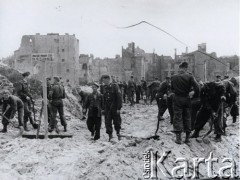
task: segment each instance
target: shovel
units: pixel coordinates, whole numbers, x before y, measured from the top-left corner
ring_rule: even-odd
[[[1,112],[2,118],[5,118],[9,123],[13,125],[13,127],[19,129],[19,134],[18,132],[17,137],[20,136],[22,136],[24,131],[23,127],[21,126],[19,127],[17,126],[10,120],[3,114],[5,113],[2,114]]]

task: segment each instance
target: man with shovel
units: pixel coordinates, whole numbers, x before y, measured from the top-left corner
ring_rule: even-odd
[[[34,129],[36,129],[38,128],[38,124],[33,120],[31,108],[31,102],[32,104],[34,103],[32,99],[31,93],[30,93],[28,80],[30,73],[28,72],[26,72],[22,74],[22,75],[24,79],[20,82],[19,87],[17,91],[17,94],[18,96],[22,101],[24,105],[24,129],[25,131],[29,131],[27,127],[27,123],[29,119],[30,121]]]
[[[7,131],[7,127],[9,123],[12,123],[11,119],[13,119],[17,111],[18,113],[18,119],[20,131],[23,133],[23,121],[24,109],[24,105],[20,98],[16,97],[18,96],[10,95],[10,92],[7,90],[3,90],[1,93],[3,97],[2,102],[3,103],[2,110],[2,120],[3,128],[0,132],[2,133],[6,133]]]

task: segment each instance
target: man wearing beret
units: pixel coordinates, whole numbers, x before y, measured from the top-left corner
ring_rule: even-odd
[[[67,124],[64,115],[64,107],[63,100],[65,97],[65,90],[63,86],[64,85],[61,85],[59,77],[54,77],[54,84],[52,87],[51,93],[49,94],[49,98],[51,103],[52,115],[52,122],[50,132],[55,128],[56,128],[56,132],[59,133],[59,129],[58,129],[56,117],[58,111],[60,118],[61,124],[64,128],[64,132],[68,131],[67,130]]]
[[[24,105],[24,129],[25,131],[29,131],[27,125],[28,120],[30,120],[30,122],[32,125],[34,129],[36,129],[38,128],[38,124],[35,123],[32,117],[31,107],[32,97],[32,96],[30,92],[29,85],[28,81],[30,74],[29,72],[26,72],[22,74],[23,78],[23,80],[19,83],[19,87],[17,91],[17,96],[23,101]]]
[[[110,76],[108,75],[104,75],[102,78],[104,86],[103,87],[103,94],[104,106],[105,122],[106,132],[109,136],[109,140],[110,142],[113,137],[112,135],[113,131],[112,124],[113,121],[114,127],[115,129],[119,140],[121,139],[120,137],[121,121],[120,114],[120,110],[122,107],[122,99],[120,90],[117,84],[115,83],[110,83]]]
[[[191,103],[189,94],[190,92],[193,87],[194,93],[198,94],[199,92],[199,88],[197,83],[194,77],[188,73],[187,74],[188,64],[187,62],[182,62],[179,66],[179,72],[177,75],[173,75],[171,78],[171,88],[174,94],[175,94],[173,100],[173,108],[174,112],[173,123],[174,130],[176,134],[176,141],[174,141],[178,144],[181,144],[181,135],[182,131],[186,131],[186,136],[185,143],[189,143],[191,141],[189,141],[191,130],[191,113],[190,109]]]
[[[83,106],[83,113],[85,114],[88,108],[88,111],[87,126],[91,134],[95,141],[96,140],[100,139],[101,120],[101,113],[103,106],[103,95],[98,92],[99,85],[97,83],[93,83],[92,86],[93,92],[87,96],[86,100]]]

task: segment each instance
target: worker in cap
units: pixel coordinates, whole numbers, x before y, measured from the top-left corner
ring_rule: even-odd
[[[28,72],[26,72],[22,74],[23,78],[22,82],[21,80],[18,87],[16,90],[16,93],[17,95],[22,101],[24,105],[24,123],[23,121],[24,129],[25,131],[29,131],[27,125],[27,124],[29,120],[34,129],[36,129],[38,128],[38,124],[35,121],[35,119],[33,119],[32,114],[31,106],[34,102],[33,101],[32,94],[30,92],[30,85],[28,81],[30,73]]]
[[[51,92],[49,96],[49,100],[51,101],[52,117],[52,122],[50,126],[50,132],[54,130],[55,129],[58,134],[59,132],[59,130],[57,124],[56,115],[57,117],[57,112],[59,113],[61,124],[64,128],[64,132],[68,131],[67,130],[67,125],[64,114],[64,107],[63,100],[66,96],[64,87],[62,86],[60,82],[60,78],[56,76],[54,78],[54,84],[51,89]]]
[[[110,142],[113,137],[113,131],[112,122],[114,125],[119,141],[121,138],[120,134],[121,124],[120,110],[122,107],[122,98],[121,93],[119,87],[116,83],[111,83],[108,75],[105,75],[103,79],[103,90],[102,90],[104,102],[104,106],[105,122],[106,132],[109,136],[109,140]]]
[[[134,96],[136,92],[136,84],[134,80],[134,78],[131,74],[131,77],[129,78],[131,78],[128,82],[127,89],[128,95],[128,99],[130,102],[130,106],[133,106],[134,104]]]
[[[83,106],[83,114],[84,114],[88,111],[87,125],[88,129],[91,133],[92,138],[95,140],[101,139],[100,138],[100,134],[101,124],[102,118],[101,120],[102,115],[103,103],[103,95],[98,92],[97,90],[99,87],[99,85],[95,82],[93,82],[92,85],[93,92],[87,96],[86,100]]]
[[[188,73],[187,71],[188,67],[188,63],[187,62],[183,62],[179,65],[179,69],[178,74],[172,76],[171,81],[171,89],[175,95],[174,97],[173,106],[173,113],[174,111],[173,120],[173,124],[174,130],[176,134],[176,138],[175,142],[178,144],[182,143],[181,134],[184,130],[186,134],[185,143],[190,143],[191,123],[191,102],[189,96],[189,94],[192,90],[193,88],[195,94],[198,95],[199,93],[199,89],[198,84],[193,76]]]

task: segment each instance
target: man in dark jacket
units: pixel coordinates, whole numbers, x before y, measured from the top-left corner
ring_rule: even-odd
[[[52,120],[53,122],[51,126],[51,131],[55,128],[56,128],[56,132],[59,133],[59,130],[57,126],[57,122],[56,118],[57,112],[59,113],[61,124],[64,128],[65,133],[67,130],[67,124],[64,115],[64,107],[63,100],[65,97],[65,90],[63,86],[63,85],[60,84],[60,80],[58,77],[54,77],[54,86],[53,84],[52,90],[49,96],[50,102],[51,102],[52,112]]]
[[[191,104],[189,94],[193,88],[194,91],[197,95],[199,92],[199,88],[197,83],[194,77],[187,72],[188,67],[188,63],[186,62],[182,62],[179,66],[179,72],[177,75],[173,75],[171,79],[171,88],[174,94],[173,103],[174,116],[173,121],[174,130],[176,133],[176,141],[174,141],[178,144],[181,144],[181,135],[182,131],[186,131],[186,136],[185,143],[190,143],[189,139],[191,131],[191,113],[190,108]]]
[[[214,120],[214,127],[216,135],[215,140],[217,141],[221,141],[221,136],[224,132],[224,123],[222,118],[223,114],[222,115],[223,109],[221,109],[225,107],[221,106],[221,102],[226,100],[225,96],[224,96],[226,91],[224,85],[220,82],[206,82],[201,89],[200,95],[201,103],[201,107],[197,115],[195,124],[194,129],[195,130],[191,137],[195,138],[199,137],[199,133],[201,129],[202,129],[209,119],[209,118],[213,118]]]
[[[143,99],[143,94],[145,94],[146,96],[147,92],[147,83],[144,78],[145,77],[142,77],[141,82],[141,99]]]
[[[128,88],[127,86],[128,92],[128,100],[130,101],[130,105],[133,106],[134,104],[134,95],[136,91],[136,85],[134,81],[134,77],[132,75],[131,78],[128,82]]]
[[[157,97],[158,111],[158,118],[159,122],[160,120],[164,120],[164,118],[162,117],[166,110],[167,110],[168,106],[167,101],[169,101],[168,96],[171,89],[170,82],[170,77],[166,77],[166,80],[162,82],[162,85],[161,83],[160,87],[157,92],[156,99]],[[170,116],[174,116],[171,114],[172,112],[173,111],[169,110]],[[173,109],[170,107],[169,107],[169,109]]]
[[[121,138],[120,139],[121,120],[120,115],[120,111],[122,107],[122,100],[121,93],[117,84],[115,83],[110,83],[110,77],[109,75],[105,75],[101,78],[103,79],[104,87],[103,100],[104,98],[104,106],[105,122],[106,132],[109,136],[109,141],[111,141],[112,137],[113,130],[112,125],[112,121],[114,125],[119,141]]]
[[[24,105],[20,98],[16,97],[18,96],[10,95],[10,93],[8,90],[4,90],[0,93],[3,95],[3,99],[1,100],[0,100],[3,105],[2,108],[2,112],[3,116],[2,120],[3,128],[0,132],[5,133],[7,132],[7,127],[9,123],[9,120],[13,119],[16,113],[17,112],[18,112],[18,116],[19,128],[23,129],[23,121],[24,109]]]
[[[87,98],[83,107],[83,113],[86,113],[87,108],[88,110],[87,126],[93,137],[94,135],[94,140],[96,140],[100,139],[101,120],[101,113],[103,106],[103,96],[96,90],[100,87],[99,86],[97,83],[93,83],[92,87],[93,91]]]
[[[17,95],[20,98],[24,104],[24,129],[25,131],[29,131],[27,127],[27,123],[29,119],[30,121],[34,129],[36,129],[38,128],[38,124],[35,123],[37,122],[34,122],[32,115],[31,107],[31,103],[33,103],[32,96],[30,92],[28,80],[30,73],[28,72],[26,72],[22,74],[22,75],[24,79],[20,82],[17,91],[16,89]]]
[[[136,102],[138,105],[141,98],[141,85],[139,81],[138,81],[136,85]]]
[[[122,94],[123,92],[123,99],[124,103],[127,103],[127,89],[128,85],[127,85],[126,81],[123,81],[123,89],[122,87],[123,91]]]
[[[149,86],[151,97],[150,104],[152,104],[153,100],[156,99],[156,95],[161,83],[160,82],[157,77],[156,79],[155,77],[155,79]]]

